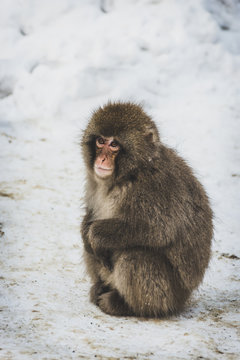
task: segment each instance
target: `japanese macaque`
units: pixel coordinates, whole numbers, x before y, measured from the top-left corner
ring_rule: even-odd
[[[94,113],[84,133],[81,144],[87,171],[86,194],[85,198],[86,214],[83,220],[81,230],[84,247],[84,253],[87,269],[93,283],[90,293],[90,300],[107,314],[118,316],[162,317],[179,313],[192,292],[202,280],[210,258],[213,231],[212,220],[212,213],[207,196],[202,186],[193,174],[192,170],[176,152],[161,143],[156,125],[140,106],[132,103],[110,103]]]

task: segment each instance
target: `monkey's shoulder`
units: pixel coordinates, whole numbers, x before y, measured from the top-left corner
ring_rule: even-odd
[[[157,168],[157,174],[154,175],[166,190],[168,189],[170,192],[177,188],[179,194],[182,191],[194,193],[194,191],[204,193],[204,190],[200,182],[195,175],[193,170],[186,160],[177,153],[177,151],[164,145],[162,145],[160,149],[160,156],[159,156],[156,168]]]
[[[176,151],[164,145],[161,145],[158,156],[150,162],[148,166],[143,169],[140,169],[131,187],[128,187],[128,191],[127,198],[125,203],[131,208],[137,209],[150,208],[164,211],[179,208],[183,208],[190,204],[192,206],[200,206],[205,208],[209,207],[207,195],[203,187],[194,174],[192,169],[182,157],[178,155]],[[132,199],[130,203],[127,203],[129,199]]]

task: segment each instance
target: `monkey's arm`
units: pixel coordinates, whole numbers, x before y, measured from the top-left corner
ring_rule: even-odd
[[[89,237],[89,230],[92,223],[92,213],[91,211],[87,211],[86,215],[85,215],[81,225],[81,233],[84,245],[85,250],[90,253],[93,253],[93,251],[90,244]]]
[[[98,220],[94,221],[90,227],[89,232],[89,238],[91,246],[96,254],[98,253],[100,254],[102,250],[111,250],[124,249],[134,247],[141,247],[158,248],[168,244],[160,241],[160,232],[157,226],[151,225],[146,221],[142,220],[137,222],[133,224],[127,222],[119,219],[106,219],[104,220]]]

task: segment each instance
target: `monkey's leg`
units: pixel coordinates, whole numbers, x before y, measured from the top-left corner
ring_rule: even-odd
[[[90,291],[90,301],[96,305],[98,305],[98,297],[103,293],[109,291],[109,287],[100,279],[99,274],[101,271],[102,267],[103,267],[99,261],[94,255],[89,253],[86,251],[84,252],[85,262],[88,273],[90,276],[93,284]]]
[[[104,294],[105,293],[110,291],[110,290],[109,286],[106,286],[103,281],[99,280],[93,285],[92,286],[90,292],[90,301],[96,305],[99,305],[99,299],[100,295]]]
[[[133,316],[134,314],[122,297],[120,295],[116,289],[114,289],[110,291],[103,294],[99,296],[98,300],[98,304],[101,310],[106,313],[110,315],[117,316]]]
[[[164,255],[156,252],[152,252],[145,250],[135,250],[126,252],[121,255],[117,261],[114,268],[111,284],[118,292],[132,310],[135,316],[148,317],[163,317],[178,312],[182,307],[189,295],[188,290],[184,289],[178,275]],[[114,304],[114,297],[111,302]],[[116,308],[118,307],[118,303],[116,303]]]

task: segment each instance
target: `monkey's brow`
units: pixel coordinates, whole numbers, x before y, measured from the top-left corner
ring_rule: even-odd
[[[110,136],[100,135],[96,135],[95,137],[96,139],[101,138],[103,138],[105,140],[111,139],[113,141],[118,143],[119,144],[120,143],[118,139],[114,136]]]

